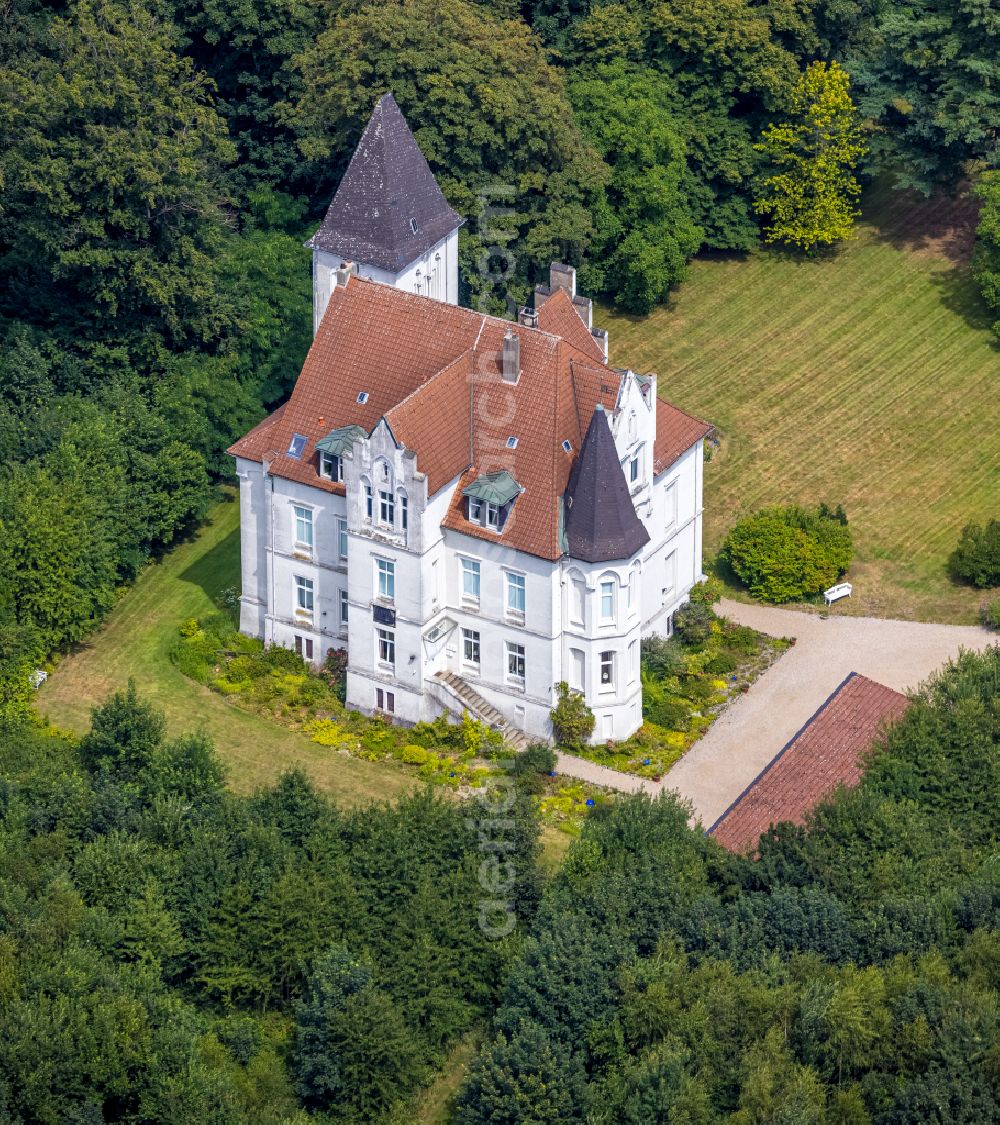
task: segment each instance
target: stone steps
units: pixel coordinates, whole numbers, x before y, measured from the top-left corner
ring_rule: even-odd
[[[437,672],[434,679],[447,690],[461,705],[461,709],[468,711],[470,715],[492,729],[499,731],[510,748],[516,751],[525,750],[531,743],[526,734],[511,723],[494,707],[474,690],[468,682],[453,672]]]

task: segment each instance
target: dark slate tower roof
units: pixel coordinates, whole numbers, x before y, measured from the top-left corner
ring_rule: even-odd
[[[565,531],[568,555],[588,563],[608,562],[627,559],[648,542],[649,535],[635,511],[604,407],[597,404],[578,457],[573,467],[565,496]]]
[[[387,93],[378,101],[320,228],[307,245],[337,254],[343,258],[397,273],[465,221],[449,206],[391,93]]]

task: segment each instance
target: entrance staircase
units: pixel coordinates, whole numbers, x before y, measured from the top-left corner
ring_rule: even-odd
[[[474,690],[468,682],[454,673],[443,671],[435,674],[433,680],[428,681],[429,686],[438,689],[433,694],[449,711],[459,716],[465,711],[488,727],[499,732],[512,750],[521,751],[527,748],[531,743],[527,735],[511,723],[494,707]]]

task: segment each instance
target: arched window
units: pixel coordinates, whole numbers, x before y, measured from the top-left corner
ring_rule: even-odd
[[[598,618],[600,625],[614,624],[617,614],[618,590],[619,583],[616,575],[612,573],[606,573],[601,576],[598,586],[599,603],[598,608]]]
[[[374,491],[371,481],[366,477],[361,478],[362,489],[365,505],[365,518],[370,521],[374,518]]]
[[[569,586],[568,617],[570,623],[583,628],[586,623],[586,585],[584,577],[578,570],[572,570],[569,574]]]
[[[638,596],[640,571],[639,564],[635,563],[629,570],[626,597],[627,607],[630,613],[636,612],[638,605]]]

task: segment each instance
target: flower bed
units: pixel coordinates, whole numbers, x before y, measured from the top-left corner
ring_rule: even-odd
[[[653,636],[642,643],[641,676],[643,691],[643,725],[630,739],[572,751],[603,766],[657,780],[705,733],[732,698],[746,690],[792,642],[787,639],[773,638],[715,616],[707,607],[697,607],[702,611],[698,627],[668,639]]]
[[[488,776],[499,771],[489,760],[503,746],[500,736],[467,716],[460,725],[443,719],[408,727],[394,726],[386,715],[366,716],[343,706],[344,660],[332,652],[321,672],[316,672],[296,653],[240,634],[225,613],[207,619],[183,621],[171,657],[176,666],[185,674],[230,699],[234,705],[265,716],[331,750],[370,761],[392,761],[410,769],[429,782],[455,789],[480,787]]]

